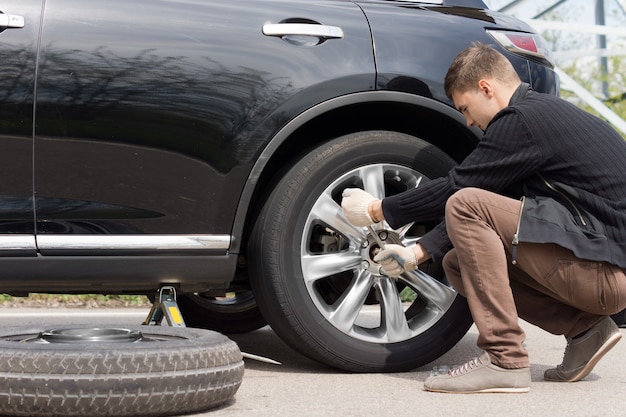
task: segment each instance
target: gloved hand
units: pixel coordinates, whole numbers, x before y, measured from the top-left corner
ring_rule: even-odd
[[[391,277],[396,277],[405,272],[409,272],[417,268],[418,264],[414,251],[409,247],[405,247],[401,245],[393,244],[387,244],[373,259],[380,264],[387,275]]]
[[[371,217],[368,210],[371,203],[377,200],[375,197],[363,190],[358,188],[348,188],[343,191],[342,195],[343,199],[341,204],[346,217],[353,225],[361,227],[366,227],[376,222]]]

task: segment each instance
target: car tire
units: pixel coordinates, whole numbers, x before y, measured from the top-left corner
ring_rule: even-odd
[[[389,131],[368,131],[343,136],[309,151],[284,175],[267,199],[251,235],[248,251],[252,289],[262,314],[277,334],[294,349],[317,361],[351,372],[387,372],[406,371],[429,363],[453,347],[466,333],[472,323],[466,300],[448,286],[437,265],[430,265],[430,277],[423,268],[397,281],[380,275],[378,265],[372,263],[370,251],[377,248],[366,228],[357,228],[347,223],[340,206],[342,190],[347,187],[362,187],[378,197],[391,195],[419,185],[420,181],[445,175],[455,162],[432,144],[411,136]],[[431,222],[409,225],[399,230],[392,230],[386,223],[375,225],[390,243],[414,244],[424,232],[439,223],[439,218]],[[400,303],[399,293],[408,289],[415,296],[413,301]]]
[[[87,329],[75,325],[55,330],[43,330],[39,327],[24,327],[4,328],[0,330],[0,415],[7,416],[154,416],[177,415],[203,411],[221,404],[233,397],[241,384],[244,370],[241,352],[235,342],[218,333],[200,329],[148,326],[133,326],[121,328]]]
[[[218,331],[225,334],[246,333],[264,327],[267,323],[259,311],[251,291],[235,292],[233,296],[219,297],[207,294],[182,294],[177,297],[178,305],[186,324],[191,327],[201,328]]]

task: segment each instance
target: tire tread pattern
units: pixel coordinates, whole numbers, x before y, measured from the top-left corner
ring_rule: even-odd
[[[241,353],[236,343],[218,333],[200,329],[161,328],[152,326],[150,332],[191,336],[191,338],[141,343],[136,346],[113,344],[43,344],[0,341],[0,416],[154,416],[177,415],[207,410],[226,401],[235,395],[241,383],[244,369]]]

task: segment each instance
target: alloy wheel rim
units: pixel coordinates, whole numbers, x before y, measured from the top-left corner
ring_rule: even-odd
[[[341,194],[344,188],[359,186],[380,199],[392,190],[400,191],[417,187],[426,177],[417,171],[397,164],[373,164],[354,169],[342,175],[322,191],[314,203],[306,219],[301,242],[301,265],[305,286],[314,305],[327,322],[349,337],[372,343],[396,343],[408,340],[426,331],[440,320],[452,304],[457,294],[452,288],[420,270],[404,274],[398,278],[387,277],[381,271],[380,265],[372,259],[379,247],[369,229],[354,226],[347,221],[341,208]],[[414,246],[420,238],[413,223],[394,230],[385,222],[374,225],[374,230],[384,242]],[[400,291],[407,293],[412,300],[401,300]]]

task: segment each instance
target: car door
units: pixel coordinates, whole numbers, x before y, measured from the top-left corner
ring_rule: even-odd
[[[361,10],[350,2],[325,1],[312,3],[307,1],[247,0],[234,2],[185,0],[106,0],[47,0],[41,43],[37,99],[35,174],[38,247],[43,255],[72,250],[122,249],[147,251],[160,248],[207,249],[224,253],[228,247],[237,204],[254,160],[274,132],[290,118],[327,97],[374,88],[375,69],[369,28]],[[267,24],[298,23],[329,31],[318,37],[320,44],[307,44],[311,38],[297,33],[285,40]],[[135,236],[151,235],[150,239],[135,240]],[[347,35],[332,32],[339,26]]]
[[[0,2],[0,82],[0,256],[30,256],[35,254],[33,199],[33,188],[32,184],[33,168],[32,160],[33,150],[33,111],[38,33],[42,0],[8,0]]]

